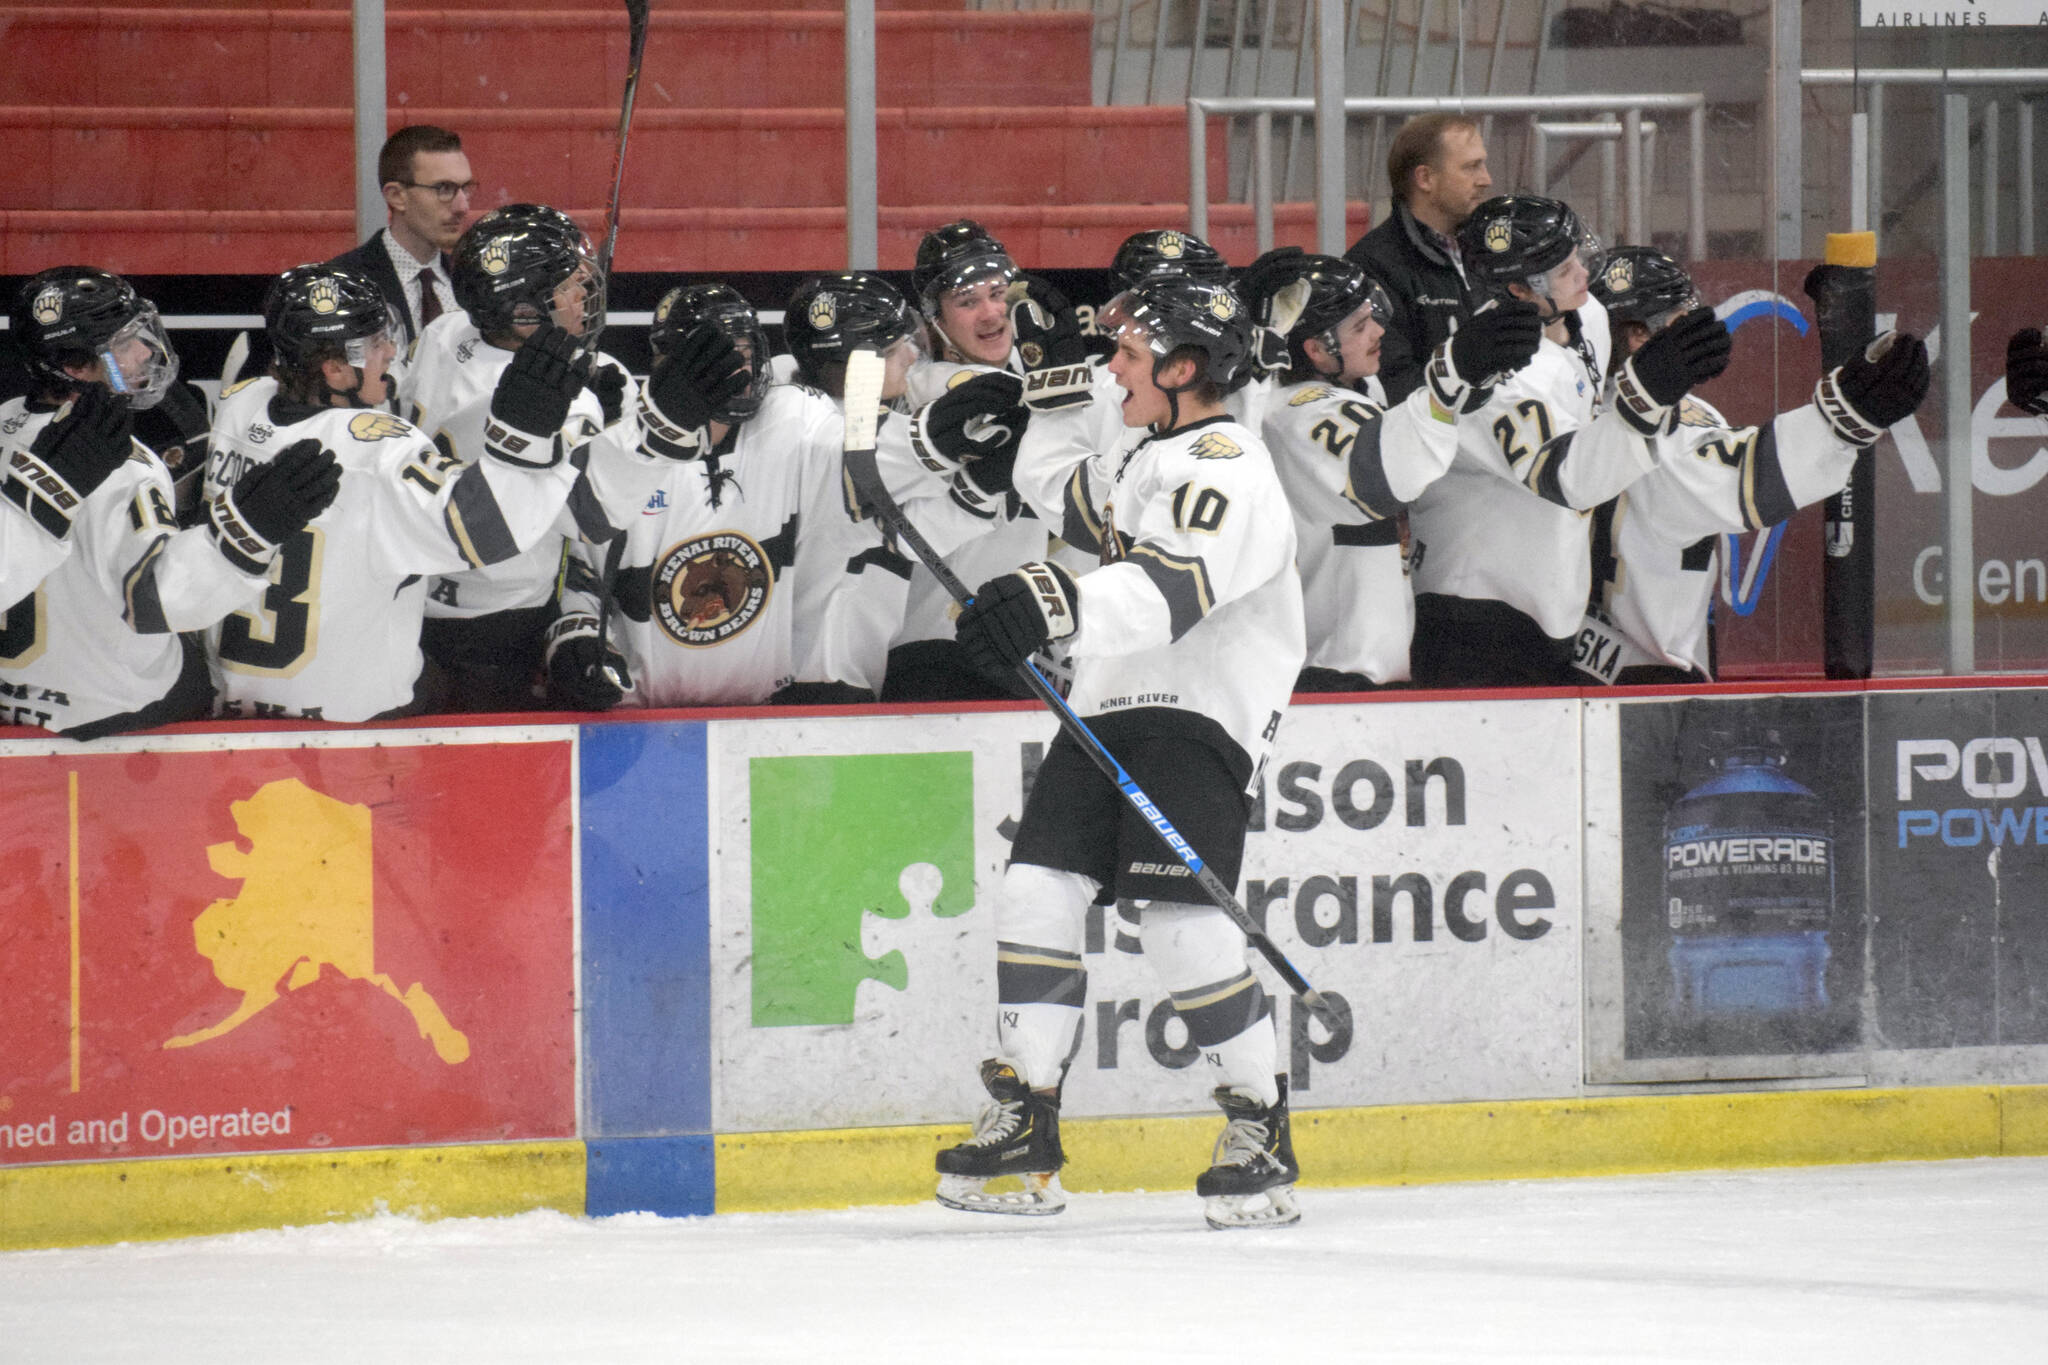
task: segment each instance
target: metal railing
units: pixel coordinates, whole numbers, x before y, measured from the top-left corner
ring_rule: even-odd
[[[1535,121],[1551,114],[1618,114],[1616,129],[1625,162],[1623,241],[1646,242],[1644,113],[1652,111],[1685,114],[1689,144],[1687,238],[1687,258],[1697,261],[1706,257],[1705,160],[1705,95],[1686,94],[1602,94],[1535,96],[1360,97],[1341,100],[1343,118],[1449,111],[1478,115],[1521,115]],[[1189,229],[1197,236],[1208,235],[1207,121],[1210,116],[1251,116],[1255,122],[1252,140],[1252,201],[1260,251],[1271,248],[1273,231],[1271,124],[1274,115],[1317,115],[1318,101],[1309,98],[1197,97],[1187,99],[1189,127]],[[1317,197],[1320,221],[1333,194],[1341,222],[1343,184],[1328,185],[1318,176]]]
[[[1800,84],[1810,87],[1850,87],[1863,89],[1866,109],[1851,118],[1851,228],[1882,233],[1883,158],[1886,87],[1893,85],[1938,86],[1961,90],[2011,88],[2048,93],[2048,68],[2014,68],[1924,69],[1916,68],[1824,68],[1800,70]],[[2031,100],[2019,99],[2016,112],[2017,171],[2012,184],[2016,195],[2018,254],[2031,256],[2035,249],[2034,106]],[[1982,106],[1982,132],[1979,149],[1982,159],[1983,255],[1999,255],[2000,105],[1994,100]]]

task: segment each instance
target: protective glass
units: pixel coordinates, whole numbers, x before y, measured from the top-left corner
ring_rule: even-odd
[[[179,361],[155,306],[144,301],[140,311],[110,337],[99,353],[111,391],[128,397],[131,407],[140,411],[160,403],[178,376]]]

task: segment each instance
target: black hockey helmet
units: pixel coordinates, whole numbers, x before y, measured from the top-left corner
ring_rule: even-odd
[[[516,325],[545,323],[553,319],[555,291],[581,271],[585,280],[580,327],[570,329],[593,344],[605,321],[605,289],[589,239],[569,215],[547,206],[519,203],[490,210],[464,230],[453,250],[453,295],[479,331],[487,335],[507,333]]]
[[[927,232],[920,242],[911,278],[921,307],[928,317],[937,318],[941,300],[951,291],[994,279],[1006,283],[1018,275],[1018,268],[1002,244],[979,223],[970,219],[961,219]]]
[[[668,355],[683,338],[701,326],[711,326],[744,352],[750,364],[751,380],[747,389],[713,417],[729,425],[747,420],[757,413],[768,384],[767,371],[769,348],[765,332],[755,310],[734,288],[722,283],[704,283],[673,288],[657,302],[648,339],[656,360]]]
[[[1274,326],[1275,305],[1284,289],[1299,282],[1306,284],[1306,299],[1286,336],[1290,343],[1331,333],[1361,306],[1370,305],[1374,319],[1384,327],[1392,317],[1392,301],[1383,287],[1354,262],[1344,258],[1303,252],[1298,246],[1272,250],[1240,274],[1237,289],[1260,326]]]
[[[1591,277],[1600,275],[1604,255],[1599,240],[1568,205],[1558,200],[1530,195],[1502,195],[1483,201],[1458,229],[1458,239],[1467,273],[1497,294],[1513,283],[1523,283],[1541,296],[1547,292],[1547,275],[1575,252],[1579,253]]]
[[[1591,282],[1591,291],[1607,310],[1612,320],[1642,323],[1654,336],[1673,315],[1700,306],[1700,300],[1695,284],[1680,265],[1664,253],[1642,246],[1620,246],[1610,252],[1601,272]]]
[[[154,304],[141,297],[129,282],[105,270],[83,266],[60,266],[37,273],[23,282],[10,309],[9,333],[37,384],[69,393],[81,383],[66,373],[65,367],[104,364],[109,389],[128,398],[132,408],[145,409],[159,403],[177,378],[179,363]]]
[[[841,365],[854,350],[864,348],[884,353],[905,339],[922,346],[922,322],[903,295],[889,281],[869,271],[812,277],[801,283],[792,295],[784,315],[784,338],[806,382],[829,389],[833,386],[825,367]]]
[[[317,372],[326,359],[340,359],[358,371],[357,386],[344,392],[353,402],[361,387],[363,369],[380,338],[394,356],[403,346],[404,328],[374,279],[358,268],[308,263],[286,270],[272,282],[262,312],[273,353],[273,370],[288,395],[317,403],[332,390]]]
[[[1249,379],[1253,324],[1250,311],[1229,286],[1168,272],[1143,281],[1120,295],[1112,304],[1122,326],[1135,326],[1145,331],[1147,347],[1154,357],[1154,379],[1176,350],[1186,347],[1200,351],[1204,361],[1193,380],[1169,392],[1179,392],[1207,383],[1217,384],[1227,394]]]
[[[1156,275],[1174,273],[1217,284],[1227,284],[1230,278],[1230,267],[1218,251],[1202,239],[1178,230],[1161,229],[1142,231],[1131,235],[1119,246],[1110,268],[1113,283],[1118,290],[1127,290]]]

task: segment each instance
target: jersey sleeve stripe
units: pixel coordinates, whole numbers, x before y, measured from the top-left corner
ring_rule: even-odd
[[[1061,538],[1077,549],[1099,553],[1102,548],[1103,526],[1099,515],[1090,503],[1087,490],[1087,473],[1085,465],[1076,468],[1063,493],[1063,523]]]
[[[1393,517],[1403,506],[1386,477],[1381,442],[1383,424],[1376,414],[1373,421],[1361,425],[1347,461],[1347,480],[1343,493],[1344,497],[1368,516],[1377,521]]]
[[[1171,637],[1176,641],[1214,609],[1215,602],[1205,563],[1199,558],[1185,558],[1172,555],[1154,546],[1141,544],[1132,547],[1129,558],[1142,569],[1166,602],[1169,609]]]
[[[594,543],[601,543],[620,533],[620,528],[612,523],[586,474],[579,474],[570,491],[567,501],[567,506],[582,537]]]
[[[1564,461],[1569,457],[1574,432],[1566,432],[1543,445],[1531,458],[1521,477],[1524,485],[1546,501],[1571,510],[1571,505],[1561,486],[1561,472]]]
[[[447,528],[457,547],[472,566],[477,567],[509,560],[518,554],[519,550],[480,466],[466,468],[456,481],[445,514]]]
[[[1773,426],[1767,425],[1759,430],[1744,458],[1742,476],[1742,511],[1749,530],[1760,529],[1789,519],[1798,507],[1787,485],[1777,451]]]
[[[1400,540],[1399,521],[1390,519],[1363,525],[1335,525],[1331,529],[1333,543],[1339,547],[1368,548],[1398,545]]]
[[[123,583],[124,606],[123,619],[135,633],[145,635],[170,633],[170,627],[161,603],[154,567],[168,543],[168,536],[158,536],[125,577]]]

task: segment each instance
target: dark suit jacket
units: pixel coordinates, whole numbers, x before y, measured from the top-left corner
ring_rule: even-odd
[[[1461,273],[1404,205],[1396,204],[1393,211],[1347,250],[1346,257],[1360,265],[1386,289],[1395,310],[1382,341],[1379,376],[1389,404],[1396,404],[1421,384],[1431,351],[1451,334],[1457,321],[1469,315],[1480,300],[1468,290]]]
[[[398,277],[396,269],[383,243],[381,232],[362,244],[325,264],[351,267],[367,274],[376,281],[403,321],[408,346],[417,339],[420,326]],[[446,252],[441,255],[441,266],[452,280],[452,260]],[[452,310],[455,306],[451,298],[443,298],[442,303],[444,310]]]

